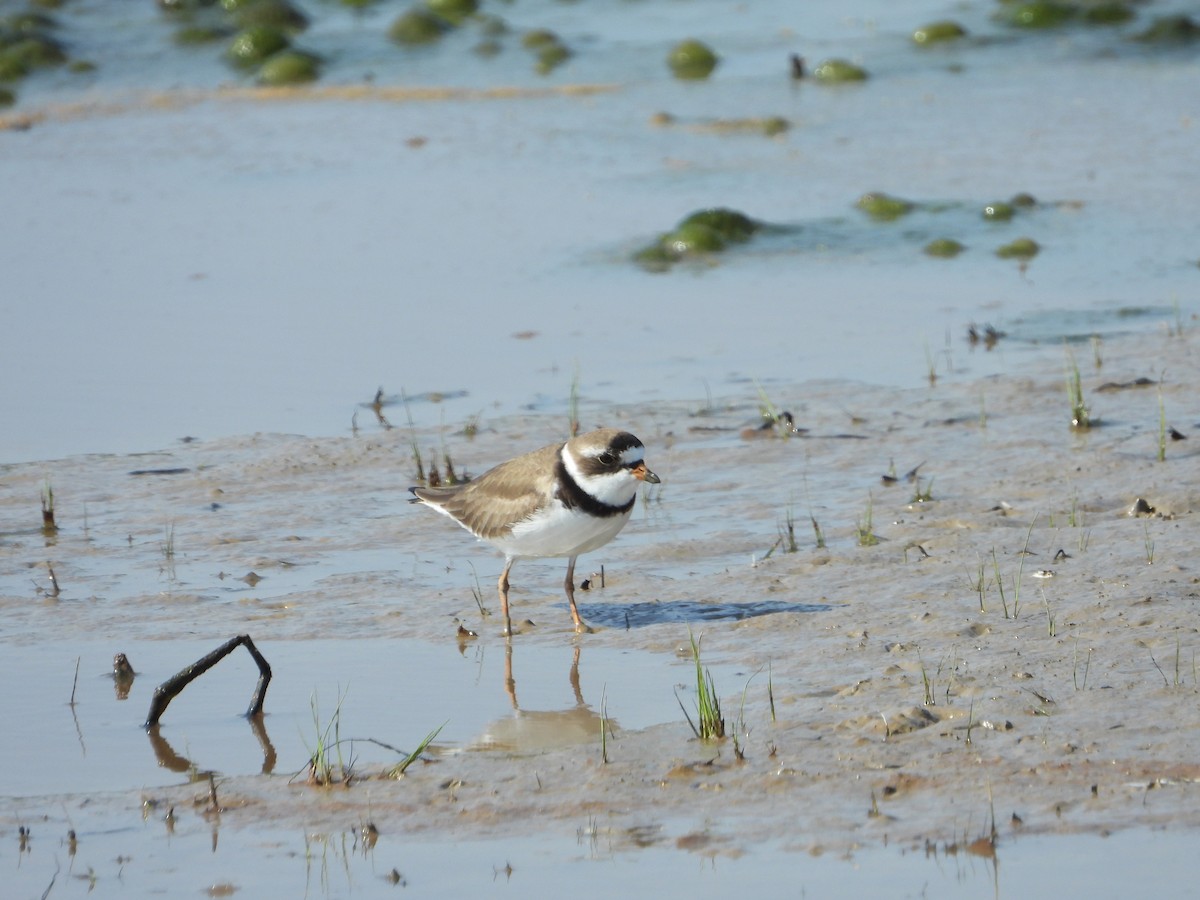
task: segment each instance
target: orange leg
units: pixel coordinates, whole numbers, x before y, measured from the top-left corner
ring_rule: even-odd
[[[574,596],[574,571],[577,557],[572,556],[569,560],[564,586],[575,627],[576,633],[592,633],[592,629],[583,621],[579,614]]]
[[[502,572],[499,578],[498,588],[504,622],[504,628],[502,634],[507,636],[511,636],[513,632],[511,626],[508,595],[509,587],[509,573],[516,559],[508,559]]]

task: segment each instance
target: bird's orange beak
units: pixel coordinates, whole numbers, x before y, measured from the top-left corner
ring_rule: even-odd
[[[660,478],[653,472],[647,468],[644,462],[640,462],[630,470],[635,478],[647,483],[656,484],[660,483]]]

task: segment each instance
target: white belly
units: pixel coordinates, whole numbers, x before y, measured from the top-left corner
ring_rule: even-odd
[[[509,558],[530,558],[571,557],[592,551],[611,541],[627,522],[631,511],[607,517],[596,517],[578,510],[565,508],[562,504],[556,502],[540,513],[516,525],[509,536],[490,541]]]

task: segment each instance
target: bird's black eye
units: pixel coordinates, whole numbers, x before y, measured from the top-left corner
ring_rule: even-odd
[[[609,467],[614,466],[617,462],[617,458],[613,453],[606,451],[596,458],[602,466]]]

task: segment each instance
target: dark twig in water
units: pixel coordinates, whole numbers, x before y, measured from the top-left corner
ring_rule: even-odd
[[[390,430],[393,426],[391,424],[383,414],[384,401],[385,397],[382,386],[378,388],[371,405],[371,408],[377,418],[378,423],[386,430]]]
[[[249,708],[246,713],[247,717],[255,717],[262,713],[266,692],[272,675],[270,666],[255,646],[249,635],[238,635],[184,669],[162,684],[155,690],[145,727],[149,729],[157,725],[170,702],[188,685],[239,646],[245,646],[259,668],[260,676]]]
[[[53,888],[57,878],[61,870],[61,869],[56,860],[56,869],[51,878],[49,883],[41,896],[41,900],[47,900]]]
[[[76,694],[81,657],[77,657],[73,684],[69,706],[74,708],[76,704]]]

